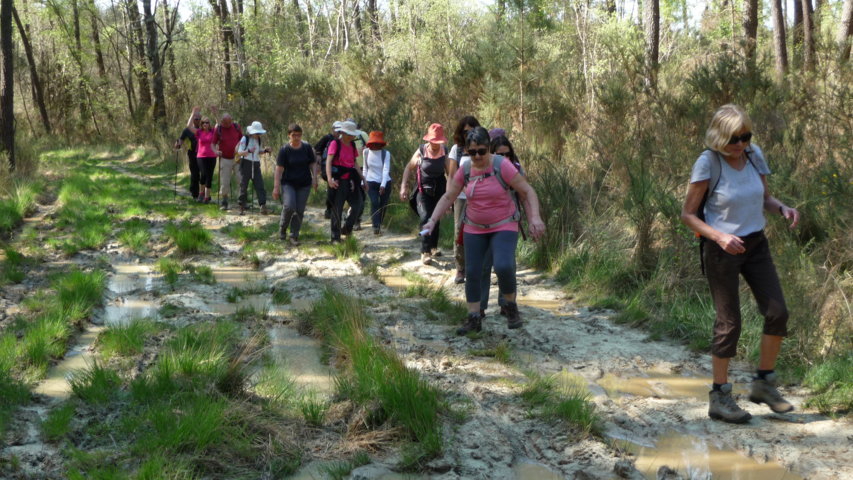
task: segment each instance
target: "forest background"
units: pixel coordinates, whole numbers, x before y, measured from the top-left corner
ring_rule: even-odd
[[[452,0],[309,0],[273,1],[211,0],[188,9],[176,1],[124,0],[0,0],[0,48],[4,52],[0,98],[0,137],[4,158],[0,183],[0,232],[8,234],[32,206],[32,193],[39,180],[38,153],[65,144],[140,144],[161,152],[164,168],[174,168],[173,144],[194,105],[212,116],[211,105],[231,113],[243,126],[260,119],[270,132],[270,143],[283,144],[287,123],[301,123],[310,142],[325,134],[333,121],[353,116],[365,130],[384,130],[393,156],[395,180],[430,123],[439,121],[450,131],[461,116],[473,113],[485,126],[506,128],[540,197],[548,233],[542,242],[521,244],[523,261],[548,271],[586,302],[619,310],[619,320],[648,328],[654,337],[676,338],[703,352],[708,349],[713,310],[699,264],[695,238],[678,219],[691,165],[702,149],[703,132],[714,109],[730,101],[744,106],[754,119],[754,141],[763,148],[774,173],[769,180],[773,194],[802,213],[802,225],[793,231],[772,215],[767,226],[791,312],[791,335],[780,362],[790,380],[804,380],[819,392],[819,408],[849,410],[853,396],[853,232],[853,70],[850,65],[852,0],[746,1],[708,1],[698,21],[691,21],[687,0],[644,0],[640,2],[513,0],[485,4]],[[743,301],[748,326],[740,346],[743,359],[756,359],[761,321],[751,301]]]

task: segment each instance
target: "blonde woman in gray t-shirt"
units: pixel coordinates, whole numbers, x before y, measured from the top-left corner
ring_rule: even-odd
[[[776,388],[775,362],[787,331],[788,312],[778,277],[763,230],[766,222],[764,212],[780,214],[795,228],[799,221],[799,212],[769,194],[766,177],[770,172],[760,148],[750,143],[752,136],[752,122],[744,110],[736,105],[729,104],[721,107],[714,115],[706,132],[705,143],[708,148],[695,162],[681,216],[682,221],[703,238],[703,261],[716,311],[711,352],[712,356],[713,386],[710,394],[709,417],[731,423],[746,423],[752,416],[739,407],[731,395],[732,385],[728,381],[728,367],[731,358],[735,356],[741,329],[739,290],[739,276],[743,276],[752,291],[765,322],[761,340],[759,366],[748,398],[755,403],[765,403],[776,413],[790,412],[794,407],[782,397]]]

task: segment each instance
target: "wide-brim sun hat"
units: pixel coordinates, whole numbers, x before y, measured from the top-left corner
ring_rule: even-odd
[[[247,129],[247,133],[251,135],[258,134],[266,134],[267,132],[263,128],[262,124],[258,121],[254,121]]]
[[[359,136],[360,132],[357,127],[355,123],[350,121],[342,121],[338,131],[345,133],[352,136]]]
[[[333,130],[337,132],[338,131],[339,131],[343,122],[339,121],[335,121],[333,124]]]
[[[444,144],[448,142],[444,134],[444,130],[442,125],[438,123],[434,123],[429,126],[427,134],[423,138],[424,141],[431,143],[435,143]]]
[[[383,147],[387,145],[386,141],[384,139],[384,133],[381,131],[370,131],[368,140],[365,144],[369,147],[374,145],[378,146]]]

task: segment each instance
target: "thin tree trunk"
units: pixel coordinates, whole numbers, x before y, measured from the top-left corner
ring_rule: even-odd
[[[850,38],[853,33],[853,0],[845,0],[840,24],[836,39],[839,50],[839,61],[843,63],[847,61],[850,57],[851,43]]]
[[[782,9],[782,4],[781,0],[771,0],[771,13],[773,18],[774,32],[774,36],[775,66],[778,78],[781,80],[787,74],[788,66],[788,60],[784,19]]]
[[[24,27],[18,15],[17,11],[13,6],[12,11],[13,17],[20,35],[22,44],[23,44],[29,68],[32,86],[33,96],[41,117],[45,133],[51,134],[52,130],[44,99],[42,82],[39,77],[34,57],[32,48],[27,31]]]
[[[371,29],[373,41],[374,45],[381,42],[380,33],[379,15],[377,9],[376,0],[367,0],[367,11],[369,20],[371,24]]]
[[[758,13],[758,0],[745,0],[743,22],[743,26],[745,39],[744,44],[744,53],[750,70],[754,70],[755,64],[755,56],[757,41]]]
[[[73,31],[75,45],[78,53],[82,52],[82,48],[80,26],[79,12],[77,0],[71,0]]]
[[[12,23],[13,0],[0,0],[0,57],[2,57],[2,66],[0,66],[0,151],[7,155],[10,170],[14,170],[16,166],[15,145],[14,89],[13,85],[14,79],[14,69]]]
[[[245,39],[243,26],[244,10],[243,0],[234,0],[234,4],[231,17],[233,28],[232,38],[238,66],[238,72],[241,79],[245,79],[248,75],[248,69],[245,52]]]
[[[308,57],[309,53],[306,42],[306,33],[305,22],[298,0],[292,0],[292,8],[293,8],[296,21],[297,37],[304,57]]]
[[[226,0],[219,2],[216,0],[209,0],[211,5],[219,20],[219,24],[222,38],[223,50],[223,61],[225,73],[224,74],[225,90],[226,94],[231,92],[231,87],[232,81],[230,45],[232,41],[232,32],[229,25],[229,14]]]
[[[363,31],[361,19],[361,15],[360,4],[359,0],[354,0],[354,5],[353,10],[355,33],[356,39],[359,44],[363,44]]]
[[[88,6],[90,17],[92,38],[96,56],[96,64],[97,62],[99,76],[102,80],[106,78],[106,70],[100,38],[99,27],[99,11],[94,0],[89,0]]]
[[[151,0],[142,0],[145,28],[146,26],[146,47],[148,62],[150,70],[152,88],[153,92],[153,116],[156,122],[164,127],[166,118],[164,87],[162,72],[162,66],[159,55],[158,36],[156,21],[151,8]]]
[[[810,0],[801,0],[801,4],[803,15],[803,38],[804,42],[803,47],[803,68],[805,71],[812,72],[815,70],[815,54],[813,12]]]
[[[645,55],[646,77],[646,86],[652,90],[656,89],[656,78],[658,66],[659,52],[659,22],[660,18],[659,11],[659,0],[644,0],[644,26],[646,49]]]
[[[128,21],[130,25],[132,51],[134,55],[134,69],[139,87],[139,105],[147,110],[152,106],[151,90],[146,63],[146,59],[144,37],[142,27],[142,23],[137,5],[135,0],[126,0],[126,7],[128,15]]]

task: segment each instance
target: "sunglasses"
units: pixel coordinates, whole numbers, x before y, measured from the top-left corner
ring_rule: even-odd
[[[744,134],[739,136],[735,135],[732,136],[728,143],[730,145],[734,145],[740,142],[749,143],[752,137],[752,132],[748,132]]]
[[[206,121],[200,123],[204,124],[210,124],[210,122]]]
[[[478,155],[483,156],[487,154],[489,149],[484,147],[479,149],[473,150],[469,150],[466,152],[468,156],[473,157]]]

